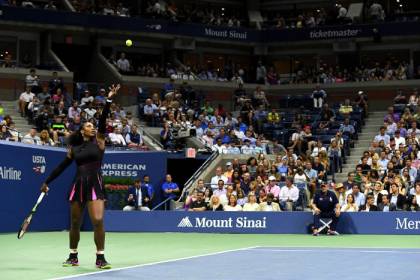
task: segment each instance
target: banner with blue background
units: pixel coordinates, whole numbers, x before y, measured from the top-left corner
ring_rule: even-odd
[[[0,232],[17,231],[20,225],[33,206],[39,194],[39,190],[42,183],[53,169],[66,157],[66,150],[62,148],[43,147],[10,142],[0,142],[0,188],[1,192],[0,201]],[[106,151],[104,159],[102,172],[104,177],[121,178],[142,178],[145,174],[149,175],[156,194],[155,200],[160,202],[160,186],[166,173],[166,153],[160,152],[116,151]],[[31,230],[60,230],[67,229],[69,224],[69,204],[67,200],[67,195],[75,173],[75,164],[72,164],[60,177],[50,184],[50,191],[39,207],[36,216],[31,224]]]

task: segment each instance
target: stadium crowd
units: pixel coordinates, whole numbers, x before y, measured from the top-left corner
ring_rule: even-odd
[[[5,116],[3,121],[1,140],[18,141],[24,142],[22,143],[53,146],[63,146],[66,136],[75,131],[79,130],[84,122],[89,121],[96,124],[106,100],[105,97],[106,90],[102,88],[96,94],[92,94],[88,89],[84,89],[84,96],[79,100],[74,100],[67,91],[62,80],[55,71],[52,79],[48,82],[42,82],[37,75],[35,69],[31,69],[29,74],[26,77],[26,90],[19,95],[18,106],[21,116],[26,118],[29,124],[34,125],[26,135],[16,135],[17,131],[14,130],[14,124],[10,116]],[[107,122],[107,144],[116,147],[125,147],[142,150],[147,149],[144,143],[138,127],[133,121],[133,116],[131,112],[126,113],[120,105],[113,103],[111,107],[111,112]]]

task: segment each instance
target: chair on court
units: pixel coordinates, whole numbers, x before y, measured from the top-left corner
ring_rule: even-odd
[[[332,223],[332,219],[330,218],[320,218],[320,222],[322,225],[318,230],[319,233],[324,233],[323,231],[325,231],[325,233],[330,229],[330,224]]]

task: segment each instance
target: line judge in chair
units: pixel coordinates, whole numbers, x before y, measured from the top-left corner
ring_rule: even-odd
[[[313,235],[318,236],[320,231],[326,227],[328,227],[327,235],[340,235],[336,230],[336,228],[340,214],[340,205],[336,196],[335,193],[329,190],[329,184],[322,183],[320,191],[316,193],[313,199],[312,207],[314,214],[314,220]],[[332,219],[328,222],[327,219]]]

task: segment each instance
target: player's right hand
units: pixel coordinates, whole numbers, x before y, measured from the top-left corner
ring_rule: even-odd
[[[40,190],[42,191],[40,192],[43,192],[48,193],[49,189],[48,185],[45,183],[43,183],[43,184]]]

